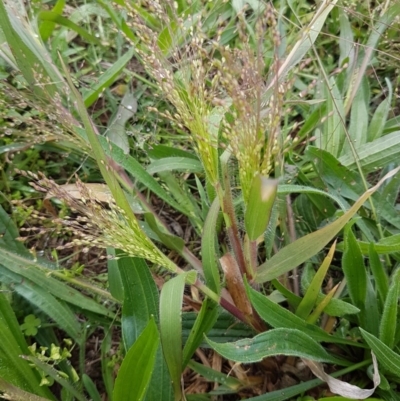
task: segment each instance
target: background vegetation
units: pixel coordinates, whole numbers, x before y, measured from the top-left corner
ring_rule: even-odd
[[[0,116],[2,168],[0,218],[0,398],[15,400],[263,400],[397,400],[400,377],[400,332],[398,320],[400,233],[399,202],[400,121],[398,115],[399,3],[395,1],[274,1],[150,1],[96,0],[90,1],[0,0]]]

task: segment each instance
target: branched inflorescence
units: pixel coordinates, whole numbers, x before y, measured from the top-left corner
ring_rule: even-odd
[[[112,247],[122,250],[128,256],[141,257],[175,272],[176,267],[153,243],[142,230],[137,220],[128,219],[123,211],[113,201],[109,201],[107,206],[98,201],[90,189],[78,179],[76,185],[79,192],[79,196],[70,192],[49,179],[40,174],[39,176],[31,173],[20,172],[33,180],[32,185],[36,190],[46,193],[48,198],[54,197],[65,202],[78,217],[67,217],[56,222],[68,227],[75,237],[70,244],[61,246],[64,248],[69,246],[98,247],[103,248]]]
[[[145,4],[151,9],[164,27],[162,35],[152,28],[152,24],[144,20],[135,7],[131,6],[129,20],[134,33],[139,39],[139,44],[136,44],[137,52],[149,74],[156,80],[162,93],[176,107],[176,114],[166,116],[174,120],[179,126],[188,130],[204,167],[209,181],[215,186],[219,181],[218,162],[218,147],[227,148],[238,159],[239,175],[244,198],[246,203],[253,178],[256,174],[268,175],[273,167],[274,155],[282,152],[282,146],[277,142],[282,112],[284,87],[280,87],[269,97],[265,109],[261,108],[263,94],[267,86],[268,77],[277,65],[276,61],[271,63],[270,71],[266,74],[263,42],[268,29],[272,31],[271,50],[279,45],[279,36],[273,10],[269,5],[264,6],[257,17],[256,34],[258,41],[255,45],[251,43],[252,37],[247,33],[244,12],[238,15],[237,31],[241,44],[240,48],[232,49],[221,45],[220,35],[223,29],[217,29],[214,38],[206,37],[201,23],[206,19],[201,16],[189,17],[185,20],[179,17],[173,7],[166,9],[161,2],[156,0]]]

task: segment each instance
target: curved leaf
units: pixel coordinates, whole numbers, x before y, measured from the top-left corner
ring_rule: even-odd
[[[346,213],[330,224],[317,231],[307,235],[295,241],[282,249],[269,260],[259,267],[255,280],[256,282],[261,283],[274,279],[296,267],[319,252],[345,225],[357,212],[362,205],[380,186],[384,181],[397,173],[400,168],[396,168],[384,176],[376,185],[365,192]]]
[[[181,312],[184,288],[186,279],[192,279],[195,272],[191,271],[178,275],[165,283],[162,289],[160,299],[160,329],[163,352],[171,377],[174,389],[175,397],[179,400],[182,394],[181,383],[181,376],[183,363],[182,350],[182,325]]]
[[[117,376],[113,393],[113,401],[139,401],[143,400],[152,375],[153,370],[156,357],[156,351],[160,344],[160,339],[156,323],[153,317],[136,341],[129,350],[123,361]]]
[[[330,335],[321,328],[317,326],[308,323],[285,308],[275,303],[262,294],[247,285],[247,290],[249,294],[249,297],[253,306],[262,319],[274,328],[288,328],[296,329],[304,333],[319,342],[338,343],[358,346],[362,345],[354,342]]]
[[[376,337],[361,328],[360,327],[360,331],[363,337],[374,353],[384,369],[393,374],[398,378],[400,378],[400,355],[396,353]]]
[[[349,362],[332,356],[320,345],[308,335],[299,330],[286,328],[282,329],[275,329],[258,335],[253,338],[238,341],[233,343],[219,344],[206,339],[212,348],[224,357],[230,360],[243,363],[249,363],[258,362],[267,357],[279,355],[294,356],[313,360],[321,362],[328,362],[348,366]]]

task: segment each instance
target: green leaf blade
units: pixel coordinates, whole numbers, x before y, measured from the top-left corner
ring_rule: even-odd
[[[362,310],[365,306],[366,293],[367,289],[367,277],[362,254],[355,237],[350,227],[346,230],[345,237],[345,248],[342,259],[342,266],[347,282],[348,291],[353,304]]]
[[[220,277],[217,262],[217,257],[216,244],[217,240],[216,235],[216,225],[220,208],[219,198],[216,196],[211,206],[204,225],[201,244],[202,254],[202,262],[207,286],[213,291],[218,294],[220,293]]]
[[[210,346],[216,351],[224,357],[230,360],[243,363],[252,363],[260,361],[266,357],[279,355],[294,356],[322,362],[336,363],[342,365],[348,365],[348,362],[330,355],[327,351],[308,335],[297,329],[274,329],[256,336],[250,339],[240,340],[234,343],[219,344],[206,339]]]
[[[140,401],[144,399],[147,388],[150,382],[151,377],[156,358],[156,352],[160,343],[160,339],[156,323],[153,317],[149,322],[141,334],[129,350],[123,361],[117,376],[113,393],[113,401]]]
[[[361,333],[363,337],[374,353],[384,369],[400,378],[400,355],[396,353],[376,337],[361,328],[360,329]]]
[[[187,276],[190,272],[178,275],[164,284],[160,298],[160,324],[161,340],[163,349],[163,353],[170,373],[174,389],[175,397],[180,399],[182,392],[180,383],[183,363],[182,348],[182,321],[181,312],[183,297],[183,293]]]
[[[379,329],[379,339],[385,344],[392,349],[395,344],[395,339],[397,324],[398,302],[399,297],[400,293],[400,270],[398,269],[393,275],[391,284],[388,291],[385,302]]]
[[[384,181],[397,173],[400,169],[398,168],[393,170],[380,180],[376,185],[365,192],[346,213],[335,221],[319,230],[303,237],[285,247],[269,260],[259,267],[255,280],[256,282],[261,283],[274,279],[291,270],[319,252],[345,225],[355,214],[362,205],[379,187]]]

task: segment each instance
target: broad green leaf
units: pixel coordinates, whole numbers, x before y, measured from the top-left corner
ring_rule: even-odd
[[[332,336],[327,333],[321,328],[315,325],[307,323],[306,321],[292,313],[287,309],[275,303],[260,293],[256,291],[249,286],[246,287],[253,306],[261,318],[270,325],[275,328],[290,328],[299,330],[309,336],[314,340],[319,342],[338,343],[359,346],[359,344],[337,337]]]
[[[164,356],[171,376],[176,400],[180,400],[182,396],[181,381],[181,376],[183,363],[182,348],[182,329],[181,312],[184,288],[186,279],[194,272],[188,272],[179,275],[171,279],[165,283],[162,289],[160,299],[160,328],[161,338]]]
[[[390,163],[397,162],[400,151],[400,131],[396,131],[378,138],[373,141],[357,147],[357,155],[361,166],[364,172],[370,172],[383,167]],[[350,169],[356,169],[356,163],[352,154],[345,154],[339,158],[339,162],[346,167]]]
[[[213,291],[218,294],[220,293],[220,277],[217,262],[217,234],[216,225],[218,216],[220,209],[219,198],[216,196],[211,206],[204,225],[201,242],[202,262],[207,286]]]
[[[0,238],[0,248],[6,249],[10,252],[18,253],[19,255],[30,256],[29,252],[21,242],[16,240],[19,236],[18,230],[14,222],[11,217],[7,214],[0,204],[0,231],[2,234]]]
[[[244,363],[251,363],[258,362],[267,357],[279,355],[294,356],[322,362],[332,363],[347,366],[350,362],[332,356],[320,345],[308,335],[301,331],[296,329],[278,328],[260,334],[250,339],[240,340],[234,343],[229,343],[221,344],[213,342],[208,339],[207,340],[211,347],[225,358],[234,361]]]
[[[127,351],[138,338],[140,334],[146,327],[152,316],[158,321],[158,291],[147,265],[143,259],[139,258],[120,257],[117,261],[118,266],[124,288],[124,297],[122,309],[122,335],[125,348]],[[121,253],[117,251],[117,256]]]
[[[174,37],[179,29],[177,26],[175,21],[170,21],[170,24],[165,27],[160,33],[158,36],[157,44],[160,49],[165,56],[169,56],[177,44],[176,42],[177,38],[178,37]]]
[[[397,269],[393,275],[392,275],[390,287],[386,297],[383,311],[380,323],[379,332],[379,339],[392,350],[395,344],[395,337],[397,325],[398,303],[400,292],[400,269]]]
[[[270,219],[272,208],[274,204],[277,192],[277,188],[278,184],[276,180],[270,180],[258,174],[253,180],[250,190],[249,198],[245,213],[244,220],[246,233],[251,241],[256,241],[265,231],[268,225]]]
[[[350,209],[335,221],[319,230],[303,237],[285,247],[276,254],[269,260],[260,266],[255,279],[256,282],[261,283],[275,278],[291,270],[319,252],[345,225],[357,212],[362,205],[379,187],[384,181],[397,173],[400,169],[398,168],[389,173],[373,187],[366,191],[355,203]]]
[[[111,257],[107,260],[107,272],[108,284],[109,290],[112,296],[120,302],[123,303],[124,299],[124,288],[122,280],[121,273],[119,267],[119,260],[115,258],[116,252],[114,248],[107,248],[107,256]]]
[[[55,22],[51,21],[44,21],[40,24],[39,29],[40,35],[43,41],[47,41],[51,35],[56,25]],[[66,0],[57,0],[57,1],[53,8],[52,7],[52,12],[61,15],[65,6]]]
[[[86,107],[90,107],[98,98],[105,88],[109,88],[112,84],[118,77],[121,72],[126,65],[132,58],[135,52],[135,48],[131,48],[113,64],[110,68],[105,71],[91,88],[83,93],[84,102]]]
[[[49,390],[39,386],[40,378],[34,370],[33,371],[27,362],[20,358],[21,355],[30,353],[14,313],[6,297],[0,292],[0,324],[1,328],[0,333],[0,391],[6,391],[7,382],[8,383],[26,391],[34,393],[48,399],[54,399]]]
[[[144,400],[145,394],[150,382],[156,358],[156,351],[160,344],[160,339],[156,323],[153,317],[149,322],[136,341],[130,348],[123,361],[118,373],[115,383],[113,394],[113,401],[139,401]]]
[[[326,197],[328,197],[337,203],[342,210],[345,211],[346,207],[340,198],[329,192],[324,191],[314,187],[301,185],[287,184],[283,184],[278,186],[277,193],[280,194],[305,193],[304,194],[320,195]]]
[[[122,336],[124,344],[126,350],[128,350],[146,327],[152,316],[154,316],[156,321],[158,320],[159,305],[158,290],[150,271],[145,261],[139,258],[130,258],[125,257],[117,259],[119,271],[124,288],[124,298],[122,310]],[[150,385],[147,392],[146,397],[147,401],[157,400],[164,401],[169,401],[173,399],[171,382],[167,367],[162,354],[161,347],[157,352],[156,360]]]
[[[374,278],[376,289],[378,293],[381,304],[383,306],[385,302],[389,287],[389,281],[387,273],[384,268],[373,243],[369,243],[369,264]]]
[[[7,269],[5,266],[0,265],[0,273],[1,281],[8,285],[12,285],[14,291],[20,295],[33,305],[37,307],[54,320],[61,329],[67,332],[67,333],[76,342],[80,343],[81,339],[81,327],[74,314],[67,305],[57,299],[50,293],[32,281],[26,278],[22,281],[20,276]]]
[[[126,123],[136,114],[137,110],[137,101],[135,95],[129,91],[127,91],[122,99],[120,104],[114,117],[109,123],[108,127],[105,134],[108,139],[116,145],[123,150],[124,154],[129,154],[130,151],[128,135],[126,131]]]
[[[49,55],[43,45],[33,36],[36,34],[23,25],[24,17],[18,15],[14,15],[16,8],[6,8],[4,0],[0,0],[0,24],[2,31],[13,54],[16,62],[24,77],[36,95],[43,99],[51,99],[57,92],[57,87],[61,88],[64,84],[63,78],[52,62]]]
[[[347,286],[352,303],[363,311],[365,305],[367,286],[367,277],[362,254],[350,226],[345,231],[345,247],[342,259],[342,268],[347,282]]]
[[[148,165],[146,169],[148,173],[152,175],[160,172],[171,171],[197,172],[203,172],[203,167],[201,162],[192,158],[174,157],[169,157],[153,161]]]
[[[363,337],[372,350],[375,354],[383,369],[393,374],[398,378],[400,378],[400,355],[396,353],[376,337],[361,328],[360,329],[361,333]]]
[[[208,333],[215,323],[217,319],[218,315],[218,304],[208,298],[206,298],[203,302],[200,310],[185,345],[183,352],[183,368],[185,368],[193,354],[203,341],[204,335]]]
[[[16,275],[31,280],[39,288],[52,295],[84,310],[87,310],[108,317],[112,317],[115,315],[108,309],[92,299],[84,295],[79,291],[52,277],[52,274],[56,275],[58,272],[49,268],[54,266],[48,266],[33,259],[29,253],[25,256],[11,252],[0,246],[0,256],[4,267],[8,269]]]
[[[375,252],[378,254],[387,254],[400,252],[400,234],[394,234],[386,237],[375,243],[373,243]],[[369,249],[371,243],[362,241],[358,241],[358,244],[363,254],[366,255],[369,253]],[[340,244],[340,249],[342,248],[342,244]]]
[[[311,282],[302,300],[296,310],[296,315],[305,320],[308,317],[315,305],[323,283],[323,281],[329,268],[331,262],[334,255],[336,242],[331,246],[328,254],[319,268]]]

